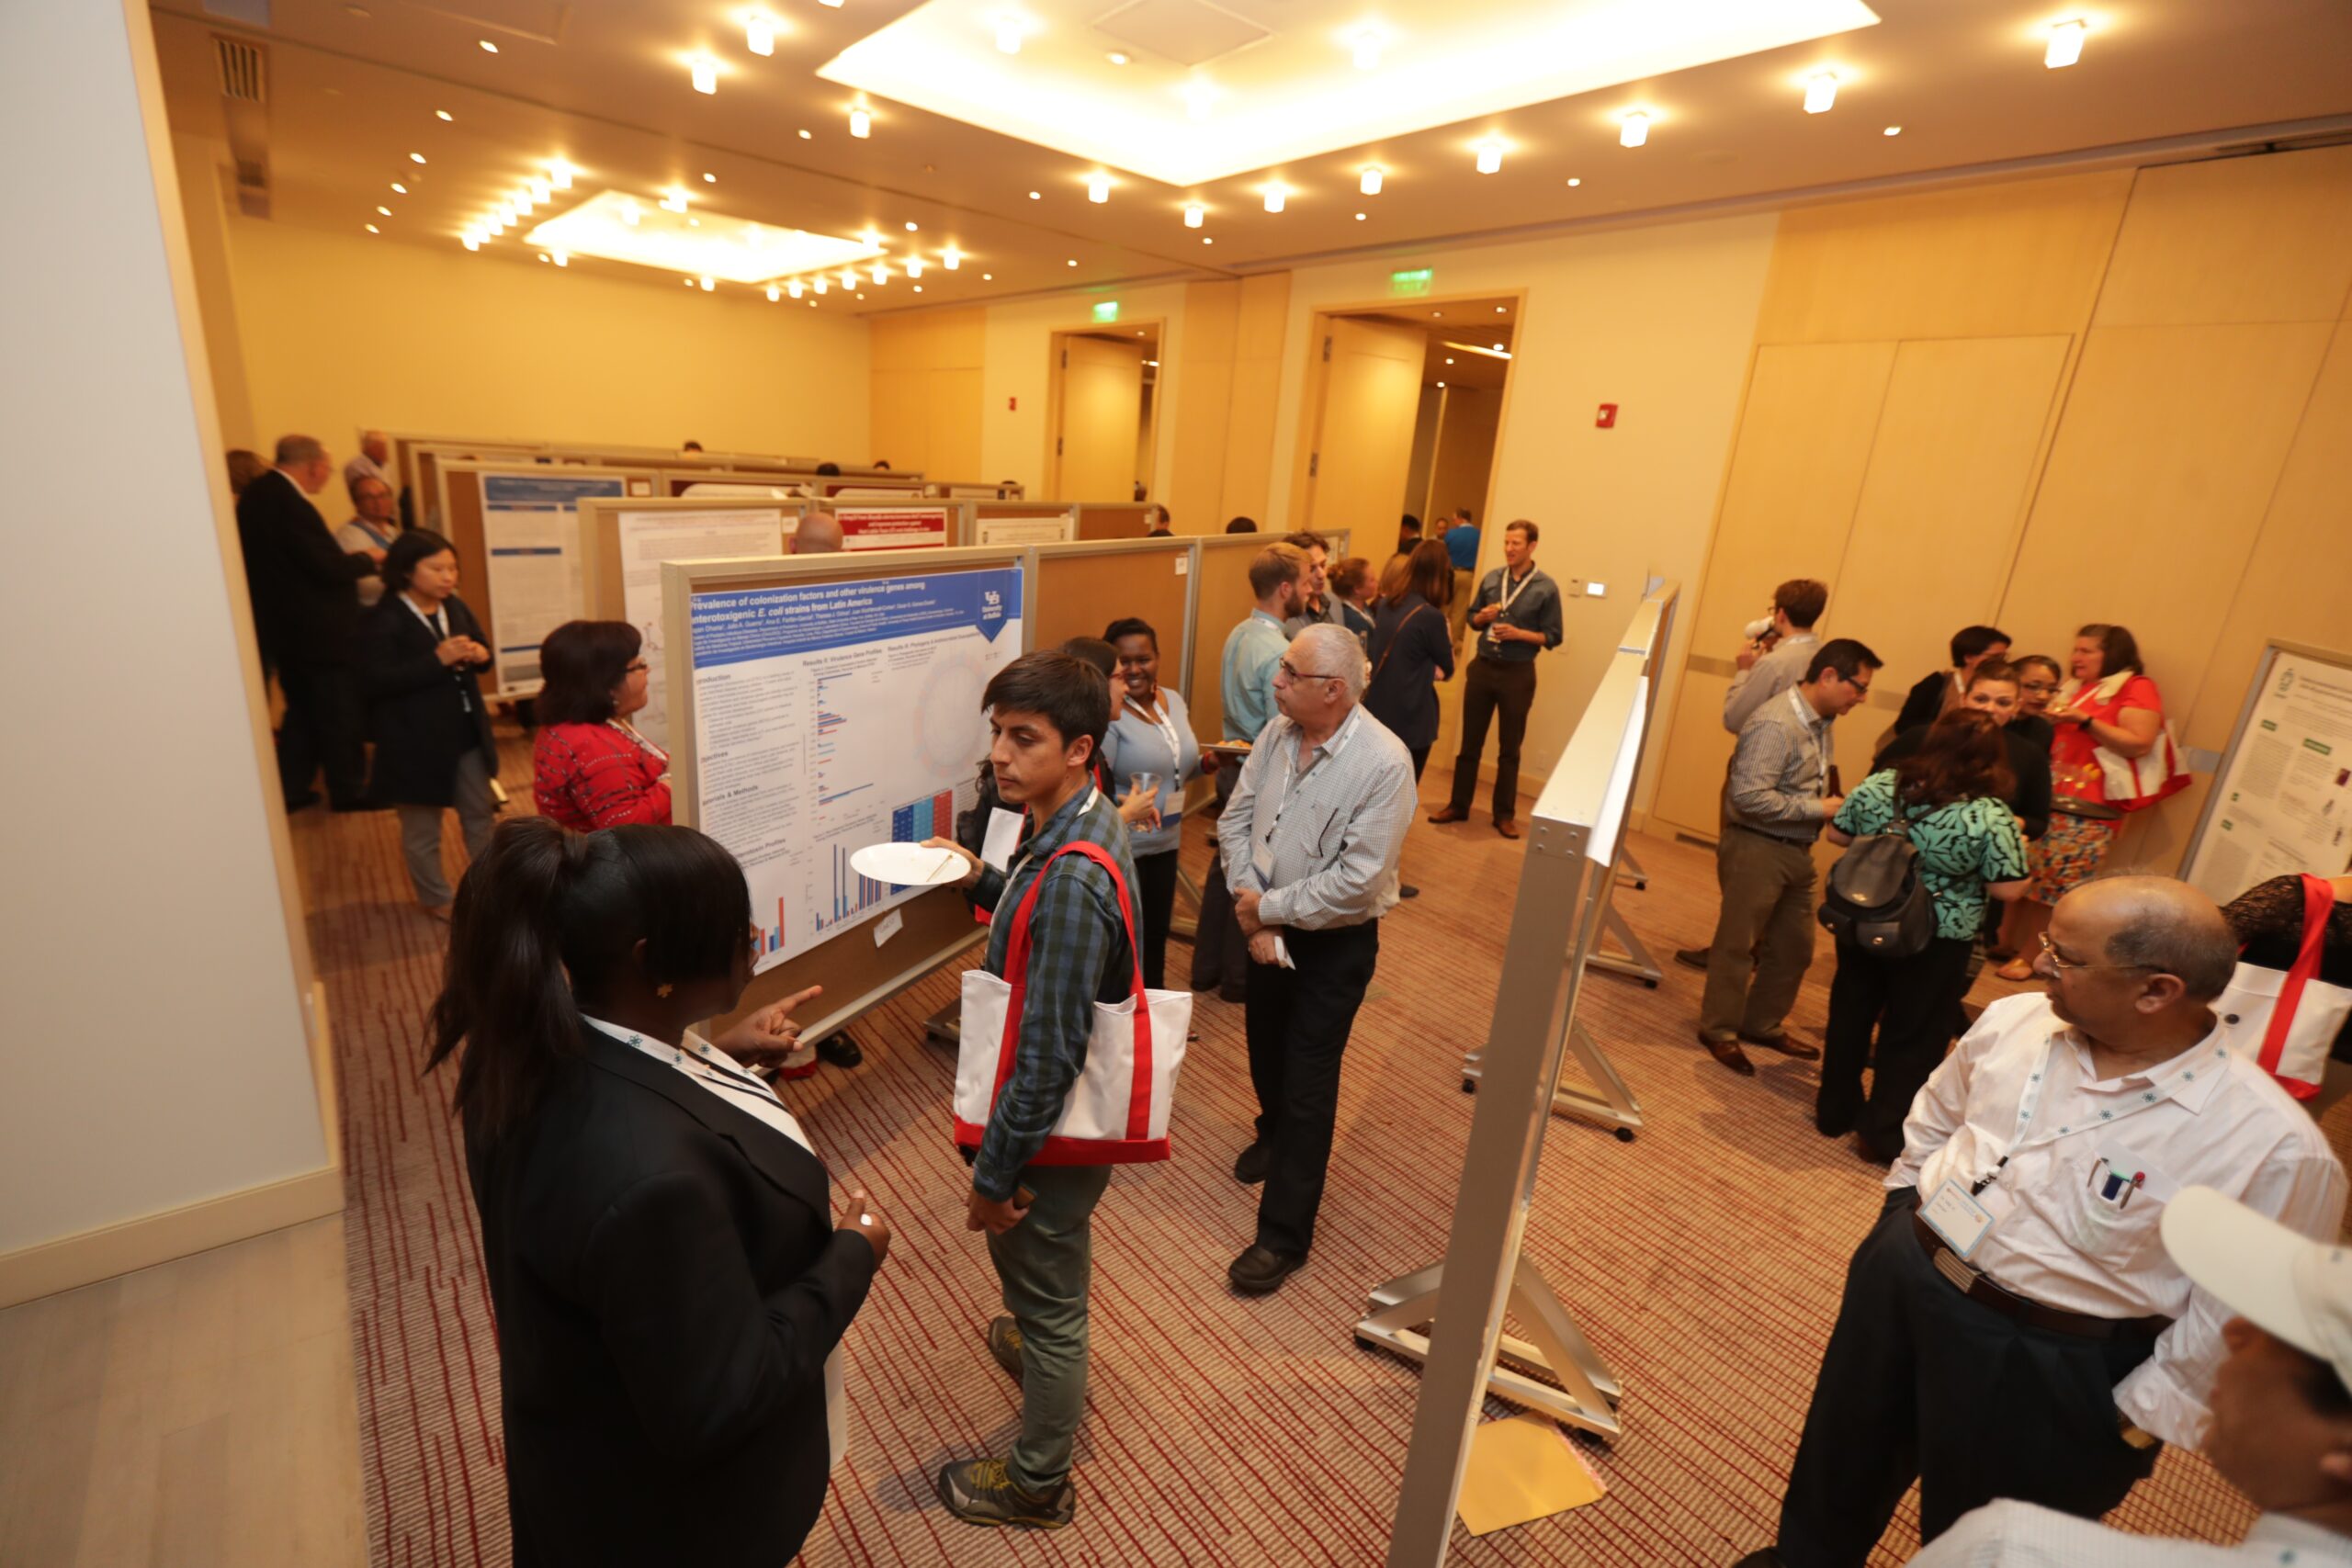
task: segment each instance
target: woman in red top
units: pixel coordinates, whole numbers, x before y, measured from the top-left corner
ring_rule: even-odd
[[[2143,670],[2136,640],[2127,627],[2096,623],[2080,627],[2070,659],[2071,678],[2043,713],[2055,730],[2051,743],[2053,807],[2048,832],[2030,845],[2030,882],[2025,897],[2014,902],[2003,942],[2018,955],[1997,973],[2006,980],[2031,978],[2031,960],[2057,899],[2096,874],[2120,828],[2123,813],[2154,804],[2160,795],[2110,801],[2099,750],[2129,761],[2145,756],[2161,742],[2165,720],[2161,694]]]
[[[638,629],[624,622],[572,621],[555,628],[541,646],[541,667],[546,684],[536,700],[539,725],[534,749],[534,793],[538,811],[568,829],[583,832],[625,824],[670,824],[672,812],[668,754],[637,732],[628,719],[646,704],[648,676]]]

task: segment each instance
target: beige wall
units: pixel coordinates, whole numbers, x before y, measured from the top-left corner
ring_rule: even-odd
[[[1488,519],[1484,512],[1498,435],[1503,394],[1500,389],[1449,387],[1442,391],[1442,413],[1438,429],[1428,508],[1433,513],[1449,513],[1460,507],[1469,507],[1484,525],[1498,526],[1506,518]]]
[[[887,460],[899,471],[918,471],[949,482],[996,480],[1009,476],[983,473],[980,445],[986,309],[972,308],[876,318],[871,322],[871,456]]]
[[[244,367],[226,232],[230,215],[227,147],[219,141],[185,133],[173,136],[176,173],[181,187],[191,265],[195,278],[211,387],[224,446],[268,453],[254,424]]]
[[[240,217],[228,220],[228,247],[255,428],[265,441],[290,429],[314,434],[345,455],[357,429],[370,426],[672,447],[692,438],[712,450],[785,452],[855,462],[868,458],[869,345],[865,323],[799,303],[601,276],[583,263],[561,269],[446,248],[325,234]]]
[[[24,389],[0,429],[0,457],[12,472],[24,570],[7,574],[0,605],[21,649],[70,649],[71,679],[21,675],[12,695],[8,727],[24,791],[12,796],[4,933],[6,1049],[0,1052],[0,1303],[334,1210],[341,1199],[305,1025],[308,958],[281,899],[285,829],[261,727],[258,678],[219,454],[220,438],[144,3],[0,7],[0,128],[17,147],[72,147],[74,178],[61,183],[35,159],[0,169],[0,195],[13,212],[46,211],[74,243],[10,247],[6,282],[13,299],[6,362]]]

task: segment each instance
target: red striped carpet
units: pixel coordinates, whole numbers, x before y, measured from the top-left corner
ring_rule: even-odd
[[[1203,998],[1174,1126],[1181,1154],[1170,1166],[1120,1172],[1097,1215],[1092,1389],[1080,1450],[1078,1524],[1056,1535],[1001,1535],[958,1525],[934,1503],[930,1478],[949,1459],[1005,1450],[1017,1426],[1016,1391],[986,1357],[979,1333],[997,1305],[983,1248],[961,1225],[966,1176],[944,1134],[952,1064],[920,1038],[920,1021],[953,995],[953,972],[929,978],[860,1025],[867,1066],[821,1073],[788,1092],[837,1179],[872,1190],[899,1227],[893,1253],[848,1341],[854,1438],[804,1562],[813,1564],[1365,1564],[1384,1553],[1417,1389],[1416,1370],[1351,1341],[1367,1287],[1440,1257],[1472,1109],[1456,1072],[1491,1008],[1498,943],[1520,856],[1480,819],[1462,828],[1415,827],[1407,865],[1426,894],[1385,923],[1379,978],[1356,1027],[1330,1182],[1313,1262],[1272,1299],[1245,1303],[1228,1292],[1222,1270],[1250,1235],[1254,1199],[1227,1174],[1251,1110],[1238,1009]],[[1768,1540],[1848,1255],[1878,1206],[1876,1173],[1810,1130],[1808,1069],[1776,1060],[1751,1081],[1733,1077],[1687,1042],[1699,976],[1670,967],[1660,990],[1598,976],[1586,1017],[1643,1100],[1649,1124],[1632,1146],[1580,1123],[1555,1122],[1530,1235],[1535,1257],[1628,1390],[1620,1440],[1584,1446],[1611,1489],[1594,1506],[1476,1540],[1456,1530],[1454,1559],[1466,1564],[1724,1564]],[[372,1562],[399,1568],[507,1562],[493,1330],[446,1081],[420,1079],[419,1021],[435,986],[441,929],[412,908],[390,816],[298,818],[314,953],[328,987],[343,1083],[349,1270]],[[1660,957],[1710,928],[1713,873],[1704,851],[1643,840],[1652,886],[1620,902]],[[2233,1540],[2250,1515],[2198,1458],[2173,1454],[2120,1515],[2130,1529]],[[1826,999],[1826,964],[1816,967],[1793,1022],[1817,1032]],[[1916,1528],[1906,1508],[1879,1561],[1903,1562]],[[505,776],[527,778],[527,755],[510,736]]]

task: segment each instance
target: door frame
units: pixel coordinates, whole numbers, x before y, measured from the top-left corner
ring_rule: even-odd
[[[1045,497],[1069,501],[1128,502],[1130,496],[1097,497],[1064,495],[1062,485],[1062,433],[1066,344],[1070,338],[1099,338],[1105,335],[1104,329],[1111,326],[1146,330],[1156,343],[1160,373],[1150,399],[1148,423],[1152,436],[1155,468],[1161,449],[1159,423],[1163,413],[1168,330],[1166,318],[1144,318],[1056,330],[1049,333],[1047,346],[1047,390],[1044,439]],[[1143,476],[1148,500],[1156,490],[1151,476]]]
[[[1292,475],[1288,516],[1293,528],[1310,528],[1314,476],[1309,473],[1320,448],[1321,425],[1327,410],[1329,361],[1324,353],[1332,320],[1339,318],[1400,314],[1404,306],[1425,309],[1490,300],[1509,300],[1513,308],[1514,358],[1507,363],[1498,407],[1496,456],[1488,467],[1487,488],[1480,502],[1481,519],[1490,518],[1503,430],[1507,429],[1518,355],[1522,351],[1527,318],[1527,289],[1523,287],[1464,290],[1400,299],[1395,296],[1351,303],[1337,303],[1316,307],[1310,315],[1306,373]]]

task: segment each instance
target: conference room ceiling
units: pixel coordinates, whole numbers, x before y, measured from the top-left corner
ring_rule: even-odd
[[[746,47],[751,4],[673,0],[161,0],[153,9],[173,129],[218,140],[265,181],[267,221],[459,252],[460,236],[560,163],[574,177],[468,261],[534,263],[533,228],[606,192],[651,205],[684,191],[685,212],[878,246],[885,270],[794,306],[862,313],[1158,280],[1229,276],[1353,254],[1393,257],[1399,268],[1439,243],[1484,243],[1553,230],[2182,140],[2216,146],[2324,124],[2352,108],[2352,8],[2336,0],[2101,0],[2092,4],[1874,0],[1877,24],[1508,108],[1510,81],[1438,99],[1417,62],[1450,54],[1445,8],[1411,0],[1030,0],[974,9],[970,0],[764,0],[776,34],[768,58]],[[1348,51],[1360,28],[1381,28],[1373,65],[1340,64],[1373,98],[1428,97],[1376,137],[1179,186],[826,79],[882,80],[873,51],[939,17],[971,28],[1012,20],[1027,30],[1012,55],[985,39],[1004,96],[1077,103],[1131,81],[1147,96],[1205,80],[1272,94],[1279,62]],[[1784,3],[1799,35],[1836,6],[1826,0],[1512,0],[1470,9],[1489,62],[1517,17],[1533,51],[1564,23],[1623,15],[1748,28]],[[259,51],[259,102],[223,96],[221,39]],[[2087,20],[2079,64],[2044,67],[2052,23]],[[666,284],[663,271],[579,255],[571,268]],[[1836,73],[1834,107],[1804,112],[1809,78]],[[1648,114],[1645,145],[1620,145],[1625,114]],[[1645,36],[1621,41],[1620,62],[1661,57]],[[689,66],[698,58],[717,75],[715,93],[696,92]],[[1232,165],[1232,139],[1192,162]],[[870,135],[851,135],[851,110],[870,111]],[[1366,166],[1382,171],[1377,195],[1360,191]],[[1496,173],[1476,172],[1482,147],[1500,155]],[[1267,186],[1283,187],[1283,211],[1266,211]],[[1056,141],[1088,147],[1084,126]]]

